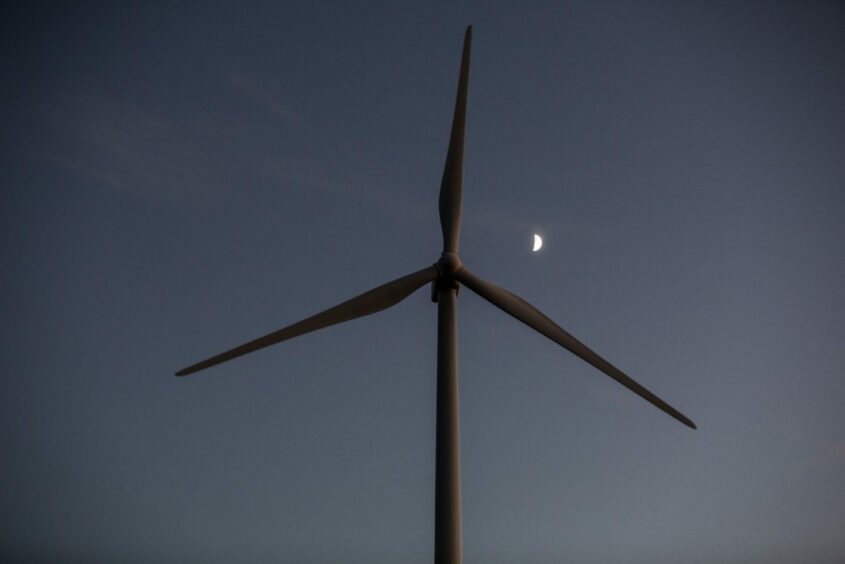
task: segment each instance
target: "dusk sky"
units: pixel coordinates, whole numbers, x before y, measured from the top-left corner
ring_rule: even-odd
[[[845,557],[845,4],[840,2],[492,3],[153,3],[4,2],[0,6],[0,556],[2,562],[420,564],[433,562],[436,311],[427,286],[388,311],[312,333],[185,378],[174,371],[436,262],[442,249],[437,200],[452,117],[464,27],[474,25],[465,154],[461,258],[473,272],[521,296],[697,423],[689,429],[464,287],[458,297],[464,562],[491,564],[842,563]],[[540,253],[530,252],[535,232],[546,241]]]

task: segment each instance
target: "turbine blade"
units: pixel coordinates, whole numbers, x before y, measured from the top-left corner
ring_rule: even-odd
[[[608,362],[559,326],[536,308],[521,298],[476,276],[464,268],[458,271],[454,277],[479,295],[504,311],[557,343],[587,362],[660,409],[691,428],[696,429],[696,425],[688,418]]]
[[[431,266],[387,283],[329,309],[303,320],[178,371],[176,376],[184,376],[266,347],[313,331],[378,312],[399,303],[420,287],[438,278],[438,271],[435,266]]]
[[[459,244],[461,212],[464,138],[472,29],[469,25],[465,33],[457,96],[447,156],[441,186],[439,201],[439,210],[444,243],[443,252],[457,252]]]

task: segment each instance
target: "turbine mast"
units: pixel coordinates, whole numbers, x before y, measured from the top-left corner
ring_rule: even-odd
[[[462,560],[461,545],[461,508],[458,377],[457,370],[456,313],[457,284],[441,279],[438,283],[437,389],[436,410],[435,542],[435,564],[460,564]]]

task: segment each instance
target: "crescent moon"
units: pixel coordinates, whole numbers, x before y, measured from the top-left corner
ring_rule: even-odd
[[[539,235],[535,234],[534,235],[534,242],[532,251],[537,252],[541,248],[543,243],[542,239]]]

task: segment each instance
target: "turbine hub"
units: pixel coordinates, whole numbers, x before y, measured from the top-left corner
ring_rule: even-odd
[[[446,278],[452,278],[452,276],[464,267],[457,253],[453,252],[443,252],[436,265],[440,273],[440,276]]]
[[[434,303],[438,303],[438,294],[441,289],[452,289],[457,292],[459,289],[459,283],[453,276],[464,267],[457,253],[453,252],[443,252],[439,260],[435,264],[439,273],[439,278],[431,283],[431,298]]]

